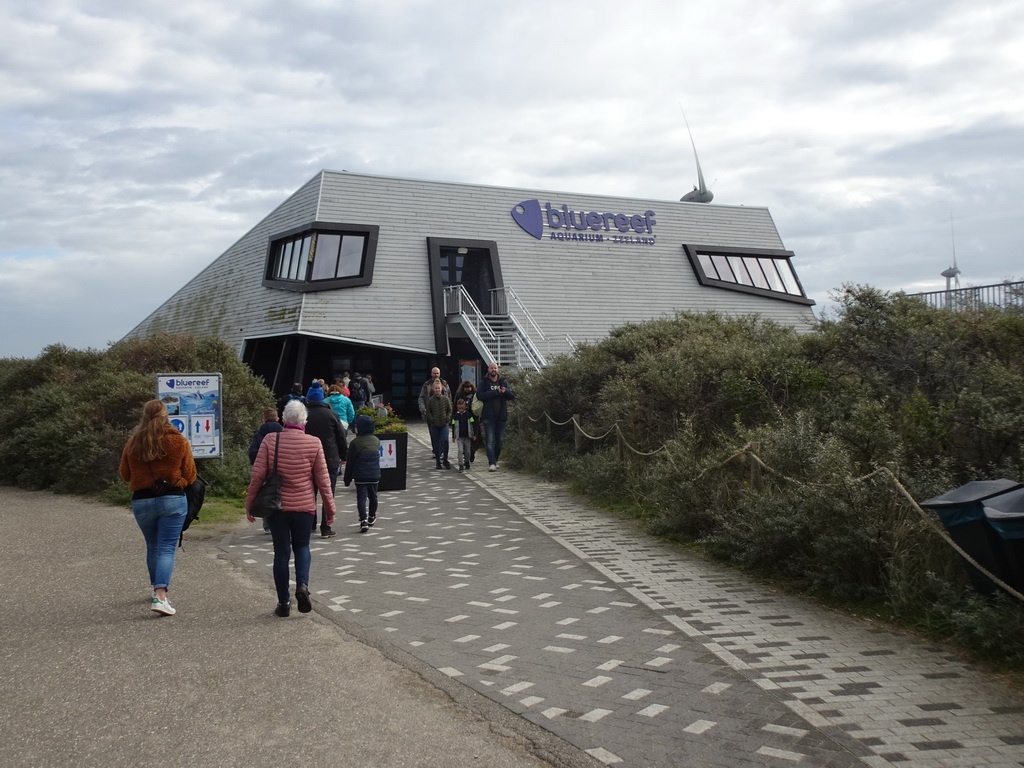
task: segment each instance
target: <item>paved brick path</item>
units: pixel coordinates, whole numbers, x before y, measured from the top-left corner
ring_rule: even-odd
[[[424,428],[412,427],[407,490],[382,494],[378,524],[365,536],[357,532],[353,489],[339,488],[339,536],[313,540],[313,589],[319,610],[362,627],[609,764],[619,766],[1024,766],[1024,699],[942,650],[768,591],[732,571],[678,551],[637,531],[633,524],[590,509],[555,485],[504,470],[490,474],[480,461],[469,474],[434,470]],[[273,552],[269,539],[254,526],[224,544],[233,557],[269,571]]]

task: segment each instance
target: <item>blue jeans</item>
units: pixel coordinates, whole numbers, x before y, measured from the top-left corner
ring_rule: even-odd
[[[146,541],[147,555],[147,566],[151,583],[154,589],[167,589],[172,575],[176,550],[185,520],[187,509],[187,503],[185,495],[165,495],[157,497],[144,499],[132,499],[131,504],[134,515]]]
[[[310,520],[316,516],[307,512],[291,511],[282,511],[270,516],[269,521],[274,550],[273,573],[279,603],[286,604],[290,603],[289,576],[289,564],[294,550],[296,584],[308,584],[311,563],[310,540],[312,529]]]
[[[448,461],[449,453],[449,425],[439,426],[428,425],[434,458],[438,462]]]
[[[486,449],[489,465],[493,465],[498,463],[504,440],[506,426],[507,422],[495,419],[484,419],[485,433]]]

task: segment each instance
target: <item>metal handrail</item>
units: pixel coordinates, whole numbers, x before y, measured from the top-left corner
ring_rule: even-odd
[[[509,313],[508,317],[516,331],[515,340],[520,348],[524,351],[533,365],[538,371],[547,366],[545,358],[536,347],[531,339],[524,331],[517,319]]]
[[[444,287],[443,294],[445,315],[461,315],[479,336],[479,340],[497,361],[512,358],[519,367],[529,366],[539,371],[547,366],[547,359],[515,313],[509,311],[509,297],[521,313],[528,324],[547,347],[550,356],[551,339],[546,336],[513,289],[506,287],[491,290],[492,307],[495,311],[492,316],[507,319],[512,331],[508,336],[499,336],[487,317],[481,311],[463,285],[458,284]],[[571,349],[576,350],[576,343],[566,334],[566,341]],[[502,353],[508,349],[507,344],[512,344],[509,356]]]
[[[475,330],[479,333],[485,332],[492,340],[497,338],[496,334],[463,285],[458,284],[444,287],[444,307],[446,315],[457,314],[467,317]]]
[[[938,291],[918,293],[908,295],[922,299],[925,303],[934,308],[956,310],[975,309],[985,306],[1000,308],[1024,307],[1024,281],[1019,281]]]
[[[546,341],[546,336],[540,328],[529,311],[522,302],[513,288],[506,286],[507,287],[491,289],[492,299],[492,306],[503,306],[505,310],[504,314],[513,317],[513,313],[509,311],[506,296],[511,297],[515,303],[525,316],[529,324],[541,339]],[[502,295],[498,302],[495,302],[495,294]]]

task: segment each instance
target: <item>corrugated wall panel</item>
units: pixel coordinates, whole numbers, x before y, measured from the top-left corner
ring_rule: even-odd
[[[266,260],[268,239],[274,234],[312,221],[315,215],[320,187],[319,173],[258,224],[129,333],[127,337],[141,337],[158,332],[214,334],[238,348],[243,338],[292,332],[298,328],[302,298],[300,293],[264,289],[262,282]]]
[[[608,197],[325,172],[307,184],[131,333],[137,335],[158,329],[196,331],[205,326],[236,344],[243,338],[294,329],[363,342],[426,351],[433,350],[433,312],[429,289],[427,237],[496,241],[505,285],[515,289],[546,334],[555,338],[569,334],[578,341],[599,339],[621,323],[655,318],[681,310],[760,315],[802,329],[814,322],[810,308],[796,304],[699,285],[681,246],[685,243],[766,249],[785,248],[767,209]],[[380,226],[373,282],[371,286],[298,294],[261,287],[268,237],[314,220]],[[520,202],[534,199],[575,210],[635,214],[654,210],[656,245],[639,245],[534,239],[517,225],[509,211]]]

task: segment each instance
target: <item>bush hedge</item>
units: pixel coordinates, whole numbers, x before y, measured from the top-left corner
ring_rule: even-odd
[[[161,373],[190,372],[222,373],[223,422],[222,429],[224,459],[199,460],[199,472],[212,483],[211,493],[235,497],[245,492],[249,476],[247,448],[265,407],[275,407],[273,393],[238,358],[233,350],[217,338],[182,335],[157,335],[145,339],[121,341],[104,351],[70,349],[62,345],[48,346],[37,359],[0,359],[0,482],[64,493],[102,493],[111,501],[128,501],[127,487],[118,477],[119,457],[128,435],[139,419],[143,403],[155,396],[155,376]]]
[[[1010,599],[983,599],[971,591],[958,557],[881,474],[861,480],[883,466],[892,470],[916,499],[926,499],[975,479],[1024,478],[1024,317],[1013,310],[946,311],[930,308],[915,298],[862,286],[846,286],[834,296],[838,309],[806,335],[757,318],[688,313],[619,328],[598,344],[585,346],[521,385],[506,450],[510,462],[553,479],[569,480],[578,491],[641,517],[650,530],[698,546],[721,560],[858,609],[867,607],[932,633],[969,644],[978,653],[1024,669],[1024,606]],[[753,484],[749,462],[726,459],[748,443],[771,470]],[[580,439],[571,426],[556,426],[574,416],[587,433],[602,440]]]

